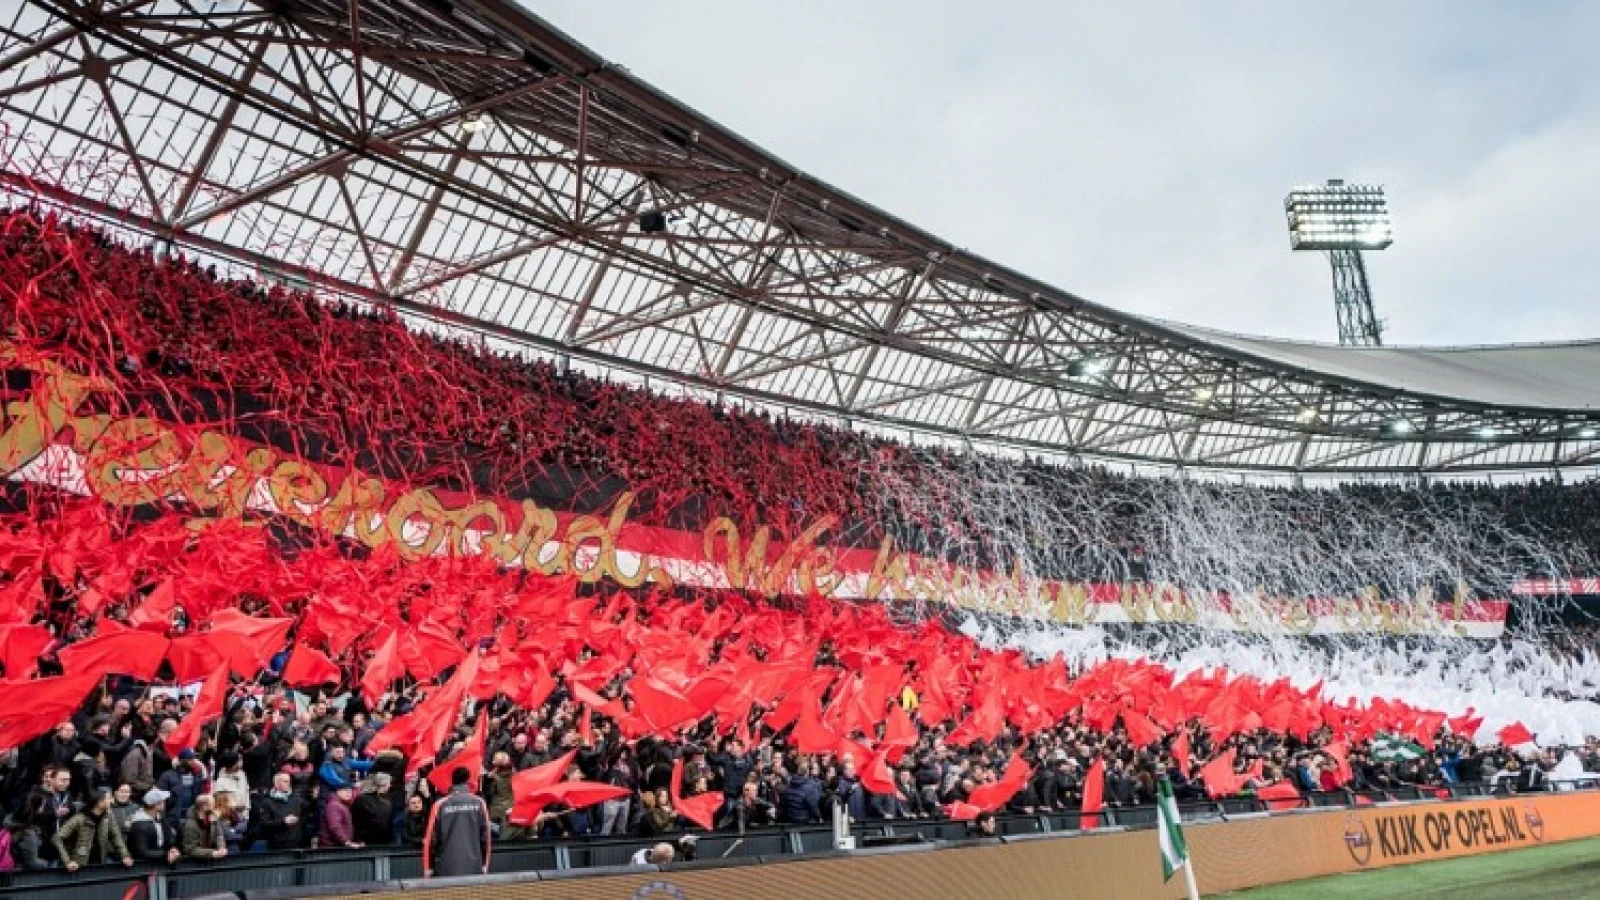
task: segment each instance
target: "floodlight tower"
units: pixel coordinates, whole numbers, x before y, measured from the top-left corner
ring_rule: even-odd
[[[1293,250],[1327,251],[1331,262],[1340,345],[1382,346],[1382,325],[1375,315],[1370,286],[1361,251],[1385,249],[1393,243],[1392,224],[1382,186],[1345,184],[1343,180],[1331,179],[1324,185],[1294,187],[1284,201]]]

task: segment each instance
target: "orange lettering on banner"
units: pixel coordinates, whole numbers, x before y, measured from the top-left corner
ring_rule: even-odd
[[[624,566],[619,545],[635,495],[623,492],[606,515],[579,515],[563,533],[557,513],[525,500],[515,507],[497,500],[471,498],[460,508],[447,507],[433,488],[419,487],[392,497],[388,484],[357,471],[338,473],[215,430],[98,413],[78,415],[86,399],[111,387],[104,379],[72,373],[54,361],[0,342],[0,365],[33,373],[30,394],[5,405],[5,428],[0,433],[0,476],[12,475],[40,457],[65,431],[84,462],[85,487],[103,502],[125,506],[180,499],[215,519],[245,519],[259,485],[277,513],[296,523],[373,548],[393,542],[402,558],[414,560],[438,554],[487,553],[499,562],[550,575],[572,572],[585,582],[608,580],[630,588],[652,581],[670,587],[672,577],[643,552],[633,566]],[[1100,607],[1086,585],[1025,578],[1020,568],[986,574],[899,551],[890,535],[879,546],[862,593],[871,600],[938,602],[966,609],[1042,616],[1074,625],[1095,621]],[[832,597],[846,581],[836,550],[821,543],[838,522],[830,515],[809,524],[773,559],[773,528],[757,524],[747,544],[733,520],[718,517],[702,533],[703,560],[721,569],[731,587],[772,597],[788,591]],[[1225,603],[1236,627],[1244,631],[1270,627],[1306,634],[1318,622],[1304,601],[1192,595],[1174,586],[1120,585],[1117,599],[1129,622],[1198,622],[1202,603],[1215,610]],[[1464,634],[1465,590],[1458,588],[1448,622],[1426,589],[1410,601],[1383,601],[1371,587],[1360,597],[1334,600],[1333,613],[1342,629]]]

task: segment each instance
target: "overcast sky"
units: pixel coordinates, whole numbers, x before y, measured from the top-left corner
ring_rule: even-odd
[[[1397,225],[1394,247],[1368,256],[1377,306],[1393,344],[1456,344],[1600,338],[1600,3],[1513,2],[1261,3],[1108,3],[774,0],[522,0],[572,37],[797,167],[973,251],[1099,302],[1134,312],[1229,330],[1329,341],[1337,338],[1326,259],[1289,251],[1281,204],[1289,186],[1337,177],[1386,185]]]

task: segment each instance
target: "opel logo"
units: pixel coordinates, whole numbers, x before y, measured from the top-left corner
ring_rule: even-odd
[[[1352,814],[1345,818],[1343,839],[1353,861],[1359,866],[1365,866],[1370,861],[1373,850],[1373,841],[1369,830],[1360,816]]]
[[[1542,842],[1544,835],[1544,822],[1536,807],[1532,803],[1524,804],[1523,814],[1524,820],[1535,841]]]

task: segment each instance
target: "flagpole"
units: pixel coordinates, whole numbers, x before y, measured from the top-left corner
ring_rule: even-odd
[[[1187,889],[1188,900],[1200,900],[1200,896],[1198,892],[1196,880],[1193,869],[1192,851],[1185,859],[1183,867]]]

